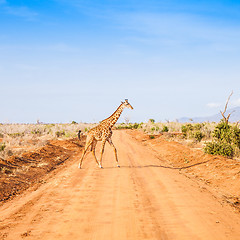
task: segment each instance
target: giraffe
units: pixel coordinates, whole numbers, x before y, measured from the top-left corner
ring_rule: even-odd
[[[79,167],[81,169],[83,159],[89,147],[91,146],[91,151],[99,168],[102,168],[102,159],[105,145],[106,141],[113,147],[115,154],[116,161],[117,165],[117,167],[120,167],[118,162],[117,151],[117,150],[113,143],[111,138],[112,134],[112,128],[119,118],[124,108],[127,108],[134,109],[128,101],[128,99],[124,99],[126,100],[120,104],[120,105],[114,113],[109,117],[100,122],[100,124],[90,130],[87,134],[86,144],[85,147],[84,151],[80,160]],[[95,152],[95,149],[98,141],[102,141],[101,142],[100,161],[97,160]],[[78,136],[80,140],[80,130]]]

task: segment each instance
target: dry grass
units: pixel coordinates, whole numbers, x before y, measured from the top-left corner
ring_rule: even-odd
[[[188,123],[170,122],[162,123],[164,122],[153,122],[149,121],[146,123],[141,123],[138,128],[148,134],[155,135],[157,135],[163,132],[164,132],[164,128],[167,127],[169,133],[181,133],[182,131],[182,126],[187,124],[189,124]],[[207,138],[211,138],[211,133],[214,129],[217,123],[213,122],[204,122],[203,124],[202,131],[206,137]],[[191,124],[194,126],[198,124],[199,123],[189,123],[190,124]]]
[[[79,130],[80,130],[84,133],[96,125],[97,124],[78,123],[80,124],[0,124],[0,159],[6,159],[10,156],[15,155],[21,155],[23,152],[30,151],[43,146],[50,140],[58,138],[64,138],[62,139],[72,138],[76,137]],[[204,143],[212,140],[211,133],[214,129],[217,123],[213,122],[206,122],[202,124],[201,131],[204,135],[204,137],[201,142],[201,144],[197,143],[194,139],[183,137],[182,132],[182,126],[188,123],[170,122],[157,122],[149,121],[146,123],[124,124],[117,124],[115,128],[134,128],[144,132],[150,135],[158,135],[164,132],[167,127],[168,133],[167,131],[168,138],[174,138],[192,146],[194,145],[201,147]],[[196,127],[196,123],[189,123]]]
[[[97,124],[89,124],[81,123],[79,124],[0,124],[0,158],[5,159],[12,155],[19,155],[26,151],[32,150],[39,147],[44,146],[48,140],[59,138],[72,138],[76,137],[79,130],[81,130],[83,133],[87,131],[91,128]]]

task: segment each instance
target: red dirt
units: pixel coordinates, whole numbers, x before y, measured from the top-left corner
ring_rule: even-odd
[[[223,200],[223,194],[233,196],[233,192],[239,196],[239,174],[238,176],[239,166],[235,160],[228,159],[206,155],[199,150],[195,150],[176,142],[171,142],[161,137],[153,139],[137,131],[119,131],[114,131],[113,140],[117,148],[121,168],[116,167],[113,149],[107,144],[104,154],[103,163],[103,169],[98,169],[92,155],[88,153],[81,169],[77,168],[82,149],[74,141],[52,142],[49,146],[28,157],[40,159],[40,155],[55,159],[56,154],[49,153],[52,146],[61,153],[57,156],[63,159],[70,158],[54,170],[42,177],[42,184],[35,187],[31,187],[18,196],[0,206],[0,239],[58,239],[79,239],[84,240],[95,239],[99,240],[112,239],[116,240],[129,239],[172,239],[176,240],[185,239],[215,239],[238,240],[240,235],[240,213]],[[231,175],[236,177],[231,183],[229,179]]]
[[[190,178],[196,180],[213,193],[216,197],[228,202],[235,207],[240,209],[240,161],[235,159],[230,159],[225,157],[206,154],[201,150],[193,148],[191,148],[173,140],[169,140],[166,135],[155,136],[155,139],[150,139],[148,135],[134,131],[135,132],[130,132],[132,137],[150,147],[160,159],[165,161],[167,165],[173,167]]]
[[[67,141],[59,140],[52,140],[47,143],[47,145],[31,152],[24,153],[20,156],[12,156],[6,160],[0,159],[0,166],[1,170],[0,174],[0,202],[10,199],[16,195],[18,195],[29,187],[37,183],[41,183],[43,176],[48,173],[55,169],[57,165],[61,164],[71,157],[77,152],[84,142],[84,138],[80,143],[78,139],[65,140]]]

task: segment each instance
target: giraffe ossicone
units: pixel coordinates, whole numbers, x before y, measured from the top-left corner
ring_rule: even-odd
[[[91,151],[99,168],[102,168],[102,159],[104,151],[105,143],[108,142],[113,148],[114,149],[117,166],[118,167],[120,167],[118,162],[117,151],[117,150],[113,143],[111,138],[112,136],[112,128],[119,118],[124,108],[127,108],[134,109],[128,101],[128,99],[124,99],[126,100],[120,104],[120,105],[114,113],[109,117],[100,122],[100,124],[93,128],[88,131],[87,135],[86,144],[81,158],[79,164],[79,168],[81,168],[83,160],[84,157],[89,147],[91,146],[90,152]],[[100,160],[98,161],[96,157],[95,150],[98,141],[101,141],[101,145]],[[78,136],[80,140],[80,130]]]

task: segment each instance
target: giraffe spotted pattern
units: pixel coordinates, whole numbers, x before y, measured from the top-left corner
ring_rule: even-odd
[[[90,150],[92,153],[98,166],[102,169],[102,160],[105,144],[107,142],[113,147],[115,154],[116,162],[118,167],[120,167],[119,164],[117,154],[117,150],[113,143],[111,138],[112,136],[112,128],[119,118],[124,108],[128,108],[133,109],[133,108],[126,98],[117,109],[111,116],[104,120],[98,125],[90,130],[87,134],[87,136],[85,148],[79,163],[79,168],[81,168],[83,160],[84,157],[89,147],[91,146]],[[100,160],[98,161],[96,157],[95,150],[98,141],[101,141],[101,145]]]

